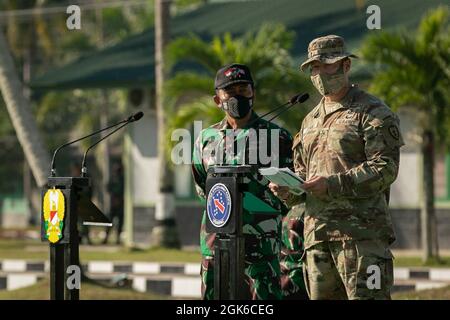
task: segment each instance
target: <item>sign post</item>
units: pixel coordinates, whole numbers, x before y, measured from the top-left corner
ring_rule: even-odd
[[[49,242],[50,250],[50,296],[51,300],[79,300],[79,286],[69,286],[68,280],[70,271],[75,265],[80,271],[79,254],[79,236],[77,224],[80,222],[86,225],[106,226],[111,227],[112,225],[108,218],[90,201],[90,179],[87,177],[49,177],[46,187],[43,191],[42,198],[41,229],[41,241]]]
[[[248,294],[245,290],[244,268],[245,256],[245,241],[243,233],[243,208],[252,214],[280,214],[278,211],[248,192],[247,187],[248,174],[254,173],[255,168],[247,165],[239,166],[217,166],[209,168],[206,183],[206,192],[207,196],[206,209],[207,216],[206,223],[206,233],[216,233],[216,240],[214,246],[214,300],[225,300],[248,299]]]

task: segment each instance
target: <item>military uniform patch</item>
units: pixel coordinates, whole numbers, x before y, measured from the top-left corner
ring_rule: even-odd
[[[400,135],[397,126],[393,125],[391,125],[388,129],[388,130],[390,134],[394,139],[399,140]]]
[[[225,226],[229,219],[230,218],[232,205],[230,193],[228,189],[225,185],[221,183],[216,183],[211,189],[208,195],[207,202],[207,214],[209,219],[214,226],[219,228]]]

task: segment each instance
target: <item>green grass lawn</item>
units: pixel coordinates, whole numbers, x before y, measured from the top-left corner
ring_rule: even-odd
[[[82,283],[80,290],[80,300],[158,300],[169,299],[172,297],[148,293],[143,293],[135,291],[129,288],[107,288],[89,283]],[[50,296],[49,289],[49,279],[44,279],[34,285],[19,289],[8,291],[0,291],[0,300],[49,300]]]
[[[168,262],[200,262],[200,251],[195,251],[160,248],[144,249],[146,250],[121,247],[114,251],[114,247],[101,245],[87,246],[80,247],[80,258],[82,262],[93,260],[131,261]],[[7,259],[48,260],[49,253],[48,244],[35,240],[12,240],[0,239],[0,260]],[[441,261],[433,261],[423,264],[420,257],[399,256],[394,259],[394,265],[397,267],[445,267],[450,268],[450,256],[441,257]]]
[[[81,261],[97,260],[126,261],[140,261],[163,262],[200,262],[201,257],[199,252],[195,252],[172,249],[160,248],[154,248],[145,250],[127,249],[123,248],[118,252],[112,252],[94,251],[84,252],[80,249],[80,257]]]
[[[200,262],[200,252],[194,251],[159,248],[145,249],[146,250],[98,245],[93,246],[81,246],[80,251],[80,258],[83,263],[92,260],[125,261],[172,262]],[[48,260],[49,256],[48,244],[35,240],[0,239],[0,260],[9,259],[42,260]],[[167,299],[171,299],[171,297],[147,293],[137,292],[129,288],[125,289],[107,288],[89,283],[82,283],[80,299],[92,300],[101,299],[110,300]],[[29,299],[42,300],[49,299],[49,282],[47,278],[27,288],[10,291],[0,291],[0,299],[25,300]],[[450,286],[445,288],[425,290],[417,292],[404,292],[392,294],[394,300],[424,300],[435,299],[450,300]],[[433,261],[423,264],[420,257],[395,257],[394,263],[395,267],[445,267],[450,268],[450,257],[442,257],[440,261]]]
[[[87,249],[80,248],[80,259],[82,262],[94,260],[129,261],[171,262],[200,262],[200,252],[196,251],[179,250],[175,249],[157,248],[148,249],[144,250],[140,249],[120,248],[114,251],[110,251],[108,246],[96,245],[98,246],[91,246]],[[35,240],[0,240],[0,260],[7,259],[45,260],[49,259],[49,252],[48,245]]]
[[[148,293],[137,292],[131,289],[118,289],[106,288],[94,284],[86,283],[82,283],[80,294],[80,300],[155,300],[174,299],[172,297]],[[46,279],[40,281],[35,285],[20,289],[9,291],[0,291],[0,300],[49,300],[49,281]],[[395,300],[450,300],[450,286],[445,288],[425,290],[417,292],[412,292],[396,293],[391,297]]]
[[[450,268],[450,256],[445,256],[447,257],[441,257],[440,260],[441,261],[431,260],[426,263],[423,263],[421,258],[419,257],[396,257],[394,260],[394,266],[397,267],[433,267]]]
[[[450,286],[445,287],[437,289],[433,289],[417,291],[412,291],[392,294],[392,298],[395,300],[450,300]]]

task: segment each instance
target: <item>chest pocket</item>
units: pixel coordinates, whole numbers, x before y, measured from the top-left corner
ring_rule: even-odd
[[[216,137],[211,137],[204,141],[203,146],[202,153],[202,157],[203,165],[207,171],[209,167],[220,164],[223,164],[224,158],[223,148],[220,148],[219,145],[223,139],[219,136],[214,136]]]
[[[302,141],[303,149],[307,152],[308,152],[313,148],[315,144],[317,144],[318,137],[323,129],[315,127],[310,127],[308,128],[304,128],[302,132]]]
[[[330,126],[327,142],[329,149],[341,155],[350,155],[354,158],[360,158],[364,157],[364,143],[363,134],[361,130],[359,120],[356,115],[353,116],[349,115],[337,118]]]

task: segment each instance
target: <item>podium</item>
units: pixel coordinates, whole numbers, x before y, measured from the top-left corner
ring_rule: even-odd
[[[276,215],[280,212],[255,196],[248,191],[248,175],[256,173],[257,167],[246,165],[238,166],[215,166],[208,169],[205,188],[207,197],[206,206],[206,233],[216,233],[216,240],[214,246],[214,300],[240,300],[249,298],[245,285],[244,273],[245,251],[245,241],[243,233],[243,209],[253,214],[265,214]]]
[[[91,201],[91,187],[90,178],[86,177],[49,177],[46,187],[42,191],[41,236],[42,241],[49,242],[50,252],[50,296],[51,300],[79,300],[79,285],[69,285],[69,278],[72,272],[79,272],[79,279],[74,279],[79,283],[81,280],[81,270],[79,260],[79,234],[77,225],[81,222],[83,225],[104,226],[113,226],[109,220]]]

